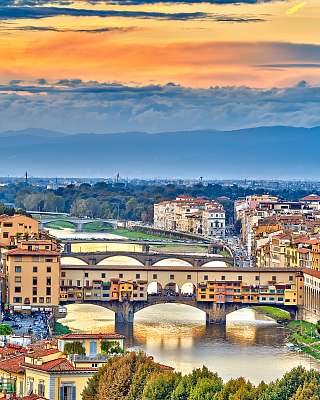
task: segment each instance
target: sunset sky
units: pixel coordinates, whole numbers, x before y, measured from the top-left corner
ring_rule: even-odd
[[[107,0],[74,1],[68,0],[0,0],[0,130],[38,127],[72,132],[83,131],[104,132],[134,130],[158,131],[164,130],[216,128],[225,129],[273,123],[312,126],[320,123],[319,103],[320,65],[320,0],[219,0],[203,1]],[[237,99],[238,110],[231,105],[229,99]],[[228,118],[228,105],[235,115]],[[58,121],[61,114],[65,121]]]

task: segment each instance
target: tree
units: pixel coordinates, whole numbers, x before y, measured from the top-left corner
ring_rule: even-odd
[[[181,376],[172,372],[160,372],[160,373],[152,375],[150,379],[147,383],[143,391],[142,400],[171,400],[171,395],[177,384],[180,377]]]
[[[70,207],[70,212],[72,216],[80,217],[84,217],[87,216],[87,209],[86,200],[82,199],[76,199],[72,204],[71,209]]]
[[[221,390],[223,386],[221,379],[216,376],[215,378],[200,378],[192,389],[190,393],[189,400],[212,400],[215,394]]]
[[[77,354],[80,355],[85,355],[86,353],[85,349],[82,343],[80,342],[75,341],[75,342],[66,343],[64,347],[64,352],[69,355]]]
[[[0,324],[0,335],[4,336],[11,335],[13,333],[13,329],[9,325],[5,324]]]
[[[102,341],[101,346],[102,355],[103,354],[119,354],[123,353],[123,351],[118,341]]]

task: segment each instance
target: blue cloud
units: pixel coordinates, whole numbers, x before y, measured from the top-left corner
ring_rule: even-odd
[[[148,131],[153,132],[198,129],[230,129],[266,125],[286,125],[289,121],[292,126],[311,126],[320,125],[320,87],[309,85],[305,82],[300,82],[296,85],[288,88],[258,89],[243,87],[216,87],[205,89],[186,88],[175,84],[139,86],[130,86],[112,83],[84,82],[78,79],[70,80],[62,80],[50,83],[42,78],[33,83],[18,81],[13,81],[5,85],[0,85],[0,117],[2,130],[31,128],[49,128],[54,130],[70,132],[92,132],[103,133],[125,131]]]
[[[176,20],[203,19],[207,18],[211,15],[201,12],[179,13],[173,13],[138,11],[130,11],[124,10],[120,11],[116,10],[103,10],[83,9],[60,7],[28,7],[24,6],[6,7],[0,6],[0,19],[4,20],[13,19],[39,19],[58,16],[71,16],[80,17],[84,16],[107,17],[125,17],[149,19],[163,19]]]

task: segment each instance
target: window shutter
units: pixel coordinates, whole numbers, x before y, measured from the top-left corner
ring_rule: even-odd
[[[72,386],[72,400],[76,400],[76,386]]]
[[[62,385],[60,388],[60,399],[58,400],[64,400],[64,397],[63,399],[64,395],[64,389]]]

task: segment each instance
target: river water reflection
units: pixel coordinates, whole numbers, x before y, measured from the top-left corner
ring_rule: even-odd
[[[304,354],[290,351],[285,346],[285,331],[280,325],[271,325],[263,321],[257,324],[243,322],[239,323],[231,323],[224,326],[215,325],[205,326],[203,313],[188,306],[171,304],[150,307],[136,314],[133,330],[129,331],[127,327],[117,327],[117,332],[127,335],[127,347],[134,349],[141,349],[154,356],[155,360],[169,365],[184,373],[190,372],[194,368],[205,365],[210,369],[215,371],[225,380],[233,377],[244,376],[255,383],[263,380],[267,382],[279,377],[295,366],[302,365],[308,368],[312,367],[319,369],[319,364]],[[61,322],[73,329],[92,332],[115,332],[114,319],[113,315],[110,311],[90,305],[69,305],[68,310],[68,316]]]

